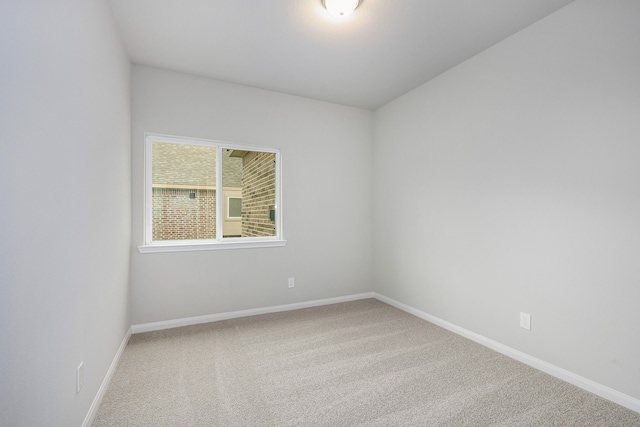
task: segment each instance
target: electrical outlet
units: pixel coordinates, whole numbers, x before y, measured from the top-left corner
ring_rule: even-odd
[[[292,277],[288,278],[288,286],[289,288],[293,288],[295,285],[294,279],[295,278]]]
[[[84,384],[84,364],[82,361],[79,366],[77,367],[76,378],[77,392],[78,394],[81,390]]]
[[[531,329],[531,315],[526,313],[521,312],[520,315],[520,327],[529,330]]]

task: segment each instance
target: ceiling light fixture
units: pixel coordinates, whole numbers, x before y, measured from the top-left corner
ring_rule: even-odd
[[[354,12],[359,5],[362,0],[322,0],[323,5],[332,16],[338,18],[343,18],[349,15]]]

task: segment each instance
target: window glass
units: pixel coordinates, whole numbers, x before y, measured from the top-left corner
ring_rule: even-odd
[[[228,217],[232,219],[241,218],[241,214],[242,200],[240,197],[229,197],[228,200]]]
[[[275,216],[276,196],[276,157],[275,153],[241,150],[232,150],[228,158],[223,160],[223,166],[239,158],[239,171],[241,178],[242,205],[241,212],[241,237],[255,237],[274,236],[276,232]],[[225,179],[225,188],[228,186]]]
[[[152,225],[154,241],[173,240],[216,239],[216,147],[198,146],[160,142],[153,142],[152,147]]]

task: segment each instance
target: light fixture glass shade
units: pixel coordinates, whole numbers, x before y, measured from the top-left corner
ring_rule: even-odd
[[[328,12],[333,16],[337,18],[342,18],[347,16],[354,12],[354,11],[358,6],[361,0],[323,0],[323,3]]]

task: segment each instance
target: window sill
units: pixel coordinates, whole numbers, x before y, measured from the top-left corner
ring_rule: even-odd
[[[251,241],[237,241],[206,243],[181,242],[161,243],[151,244],[138,246],[139,253],[150,253],[173,252],[198,251],[237,249],[262,248],[269,247],[282,247],[286,245],[287,240],[253,240]]]

